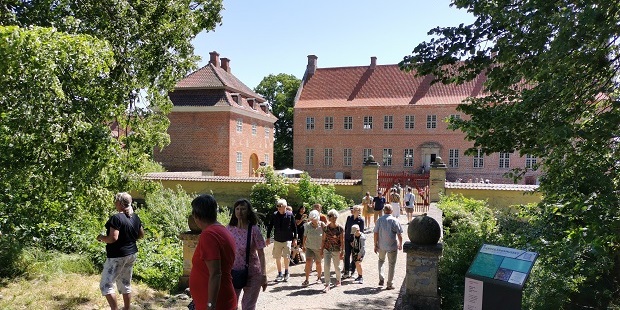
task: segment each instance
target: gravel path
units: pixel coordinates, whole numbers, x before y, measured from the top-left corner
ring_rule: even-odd
[[[270,258],[267,263],[273,265],[268,267],[268,277],[270,281],[266,291],[260,293],[257,305],[257,309],[273,310],[278,309],[282,310],[293,309],[393,309],[395,305],[402,284],[405,277],[406,254],[401,251],[398,253],[394,279],[395,290],[385,290],[385,286],[378,286],[379,279],[378,270],[378,255],[373,252],[374,238],[373,233],[369,231],[366,235],[366,249],[367,253],[363,262],[364,284],[355,284],[351,278],[342,281],[342,286],[333,288],[327,293],[321,293],[324,287],[322,283],[312,284],[306,287],[301,285],[305,279],[304,264],[288,267],[291,276],[288,282],[275,283],[273,280],[277,273],[273,262]],[[403,242],[408,241],[406,215],[402,214],[399,218],[403,231]],[[271,256],[271,246],[265,249],[266,256]],[[313,271],[310,276],[311,280],[316,279],[316,272]],[[387,258],[384,267],[384,273],[387,278]],[[334,267],[332,265],[332,281],[335,281]],[[340,269],[344,268],[341,263]]]

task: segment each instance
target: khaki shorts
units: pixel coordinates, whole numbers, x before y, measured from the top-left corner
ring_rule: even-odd
[[[319,250],[312,249],[308,248],[306,248],[305,252],[306,260],[308,261],[312,259],[319,260],[320,262],[320,259]]]
[[[291,253],[291,249],[292,241],[282,242],[274,241],[274,245],[273,247],[272,254],[273,258],[277,259],[282,258],[289,258]]]

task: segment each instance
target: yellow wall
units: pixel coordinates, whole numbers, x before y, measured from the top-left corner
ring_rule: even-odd
[[[251,182],[220,182],[198,181],[176,180],[160,180],[159,182],[166,188],[170,188],[175,189],[179,184],[188,193],[193,193],[200,194],[204,193],[213,194],[221,207],[232,206],[237,199],[250,197],[251,190],[252,186],[257,183]],[[336,193],[354,201],[354,203],[360,203],[362,195],[362,185],[335,185]],[[287,200],[290,205],[297,207],[302,203],[296,199],[296,184],[289,184],[289,193],[287,197],[283,197]],[[136,198],[144,198],[137,194]]]
[[[537,203],[541,201],[542,197],[541,193],[537,192],[527,192],[511,190],[495,190],[473,189],[463,189],[445,188],[445,195],[455,194],[456,195],[461,194],[465,197],[478,200],[487,200],[490,207],[495,208],[505,208],[514,205],[533,203]]]
[[[162,185],[166,188],[176,188],[177,184],[182,186],[185,191],[189,193],[208,193],[214,195],[220,206],[232,206],[235,201],[240,198],[249,198],[254,182],[221,182],[174,180],[161,180]],[[542,197],[540,193],[536,192],[527,192],[511,190],[458,189],[450,188],[445,188],[445,195],[456,194],[461,194],[465,197],[480,200],[487,200],[491,207],[502,208],[520,204],[537,203],[541,201]],[[364,193],[361,183],[357,185],[335,185],[336,193],[354,201],[354,204],[359,204]],[[289,184],[289,195],[285,197],[291,206],[298,207],[302,202],[298,200],[296,191],[297,187],[296,184]],[[141,198],[139,195],[135,198]]]

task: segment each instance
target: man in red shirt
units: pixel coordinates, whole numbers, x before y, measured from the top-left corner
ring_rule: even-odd
[[[235,257],[235,241],[229,231],[217,221],[217,203],[213,196],[204,194],[192,200],[192,214],[196,223],[202,230],[197,246],[192,259],[192,266],[189,283],[192,297],[196,310],[232,310],[237,308],[237,298],[232,282],[231,272]]]

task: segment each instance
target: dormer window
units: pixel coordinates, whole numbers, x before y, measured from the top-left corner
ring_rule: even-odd
[[[252,109],[256,110],[256,99],[254,98],[248,98],[247,100],[249,105]]]
[[[240,94],[238,93],[231,93],[231,96],[234,101],[239,105],[242,105],[242,98]]]

